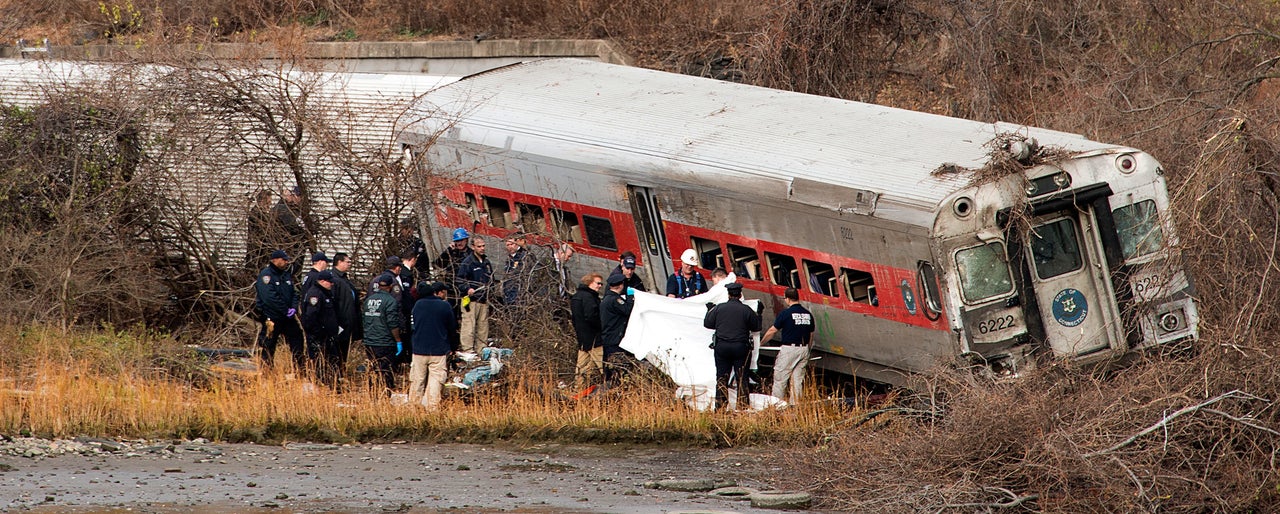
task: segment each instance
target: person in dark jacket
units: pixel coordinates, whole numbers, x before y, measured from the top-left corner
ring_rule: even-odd
[[[603,277],[596,272],[584,276],[571,298],[571,317],[578,343],[576,374],[576,386],[580,391],[594,375],[603,372],[603,347],[601,341],[601,323],[599,291],[604,287]]]
[[[626,286],[638,291],[647,291],[642,279],[635,272],[637,265],[637,259],[633,251],[624,251],[619,258],[619,265],[615,267],[611,274],[618,274],[623,275],[626,279]]]
[[[330,261],[324,252],[318,252],[312,255],[312,263],[311,267],[305,271],[299,283],[299,289],[301,293],[305,293],[309,288],[310,284],[318,273],[329,268]]]
[[[493,267],[486,255],[486,242],[480,237],[472,237],[472,253],[463,260],[458,269],[456,277],[457,288],[466,294],[461,303],[462,314],[460,340],[460,350],[478,353],[486,346],[489,330],[489,308],[488,301],[491,296],[490,292],[493,287]]]
[[[309,238],[302,216],[302,196],[300,187],[295,186],[284,191],[280,199],[271,211],[275,226],[272,232],[277,241],[276,247],[285,249],[292,255],[300,255],[307,248]],[[286,267],[291,275],[295,275],[301,268],[301,263],[290,262]]]
[[[396,386],[393,368],[397,354],[404,351],[403,340],[400,330],[402,320],[398,297],[391,294],[393,279],[388,274],[377,278],[378,291],[367,296],[363,303],[362,321],[363,325],[363,343],[388,395]]]
[[[451,334],[459,328],[451,310],[445,299],[448,287],[440,282],[435,282],[427,286],[426,294],[415,304],[412,312],[413,322],[412,350],[413,354],[410,375],[410,388],[409,397],[410,403],[420,403],[429,410],[433,411],[439,408],[447,365],[448,357],[452,351],[451,342]]]
[[[409,267],[413,267],[418,276],[425,277],[430,272],[426,245],[417,235],[417,218],[409,217],[400,221],[400,231],[395,244],[395,249],[402,258],[407,255],[413,255],[413,264],[406,263]]]
[[[746,398],[745,365],[752,348],[751,333],[761,331],[761,318],[754,310],[742,303],[742,284],[731,283],[726,286],[729,298],[726,302],[715,306],[707,312],[704,318],[704,327],[715,331],[713,342],[717,384],[716,395],[716,408],[729,408],[727,403],[729,383],[732,378],[738,392],[737,403],[741,404]]]
[[[437,277],[449,287],[447,300],[455,314],[455,318],[461,322],[462,317],[461,304],[461,297],[465,295],[465,291],[460,291],[457,282],[458,270],[465,259],[472,253],[469,242],[471,235],[466,229],[459,227],[452,231],[452,243],[431,263],[436,269]],[[460,334],[452,343],[455,350],[460,349]]]
[[[327,353],[328,364],[332,369],[336,369],[340,378],[348,356],[351,344],[362,339],[363,327],[360,300],[358,291],[349,279],[347,274],[352,264],[350,257],[345,253],[339,252],[334,255],[333,264],[330,270],[334,278],[332,291],[339,324],[343,331],[335,338],[333,351]]]
[[[328,368],[325,353],[334,349],[333,339],[342,332],[333,300],[333,277],[331,271],[325,270],[316,274],[313,283],[307,290],[301,303],[301,314],[302,324],[307,340],[307,357],[321,382],[331,386],[336,386],[336,371]]]
[[[601,326],[601,336],[606,382],[611,383],[615,382],[632,356],[619,346],[625,334],[630,315],[634,307],[634,297],[626,294],[625,276],[612,274],[607,281],[609,288],[600,304]]]
[[[535,260],[526,246],[526,235],[520,232],[513,232],[504,239],[504,244],[508,252],[508,259],[504,267],[502,282],[503,296],[503,303],[508,307],[514,307],[519,305],[529,296],[532,291],[534,277],[533,273],[536,266]]]
[[[293,355],[294,362],[300,369],[304,362],[304,341],[302,331],[295,317],[296,313],[295,292],[292,278],[288,271],[290,261],[286,251],[276,250],[270,254],[270,264],[261,270],[255,283],[255,313],[261,324],[257,342],[262,351],[261,355],[264,366],[273,366],[275,351],[280,337],[283,336]]]

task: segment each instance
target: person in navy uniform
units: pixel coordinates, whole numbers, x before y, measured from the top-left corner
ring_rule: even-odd
[[[306,357],[322,383],[336,387],[336,371],[328,368],[324,355],[337,351],[335,340],[341,331],[332,292],[334,278],[328,269],[317,273],[312,284],[308,288],[302,299],[300,306],[302,324],[306,337]]]
[[[634,307],[634,296],[628,293],[624,275],[610,275],[607,281],[608,289],[600,303],[601,331],[600,338],[603,349],[603,357],[606,383],[614,383],[628,366],[632,357],[629,352],[621,348],[620,344],[625,335],[630,315]]]
[[[343,330],[335,340],[337,351],[326,355],[329,368],[338,370],[340,378],[348,356],[351,344],[362,339],[363,335],[363,327],[360,300],[358,291],[347,275],[351,267],[352,262],[348,254],[341,252],[334,254],[332,265],[329,270],[334,277],[332,292],[339,323]]]
[[[262,351],[260,355],[265,366],[272,367],[279,338],[283,336],[293,356],[295,364],[300,367],[304,364],[304,344],[302,331],[296,319],[295,296],[294,284],[289,272],[290,258],[284,250],[275,250],[270,255],[270,264],[261,270],[255,283],[255,312],[262,325],[258,335],[257,342]]]
[[[784,293],[784,299],[788,307],[777,314],[773,325],[762,335],[762,341],[770,341],[775,334],[780,334],[780,348],[773,370],[774,375],[771,395],[781,399],[790,386],[790,394],[787,401],[793,405],[800,401],[810,348],[815,327],[813,315],[800,303],[797,288],[787,288]]]
[[[466,296],[461,307],[462,311],[460,345],[461,351],[471,351],[478,354],[486,346],[489,329],[489,308],[488,301],[492,287],[493,267],[486,255],[486,243],[480,236],[471,239],[472,251],[460,264],[455,278],[458,289]]]
[[[637,291],[647,291],[647,290],[640,276],[635,273],[635,269],[637,266],[637,260],[634,252],[626,251],[619,255],[619,265],[614,268],[610,275],[617,274],[623,275],[626,279],[626,286]]]
[[[742,285],[738,283],[726,284],[729,300],[708,310],[704,318],[704,327],[715,331],[713,343],[716,372],[716,408],[728,409],[727,401],[729,385],[731,378],[738,393],[737,402],[740,406],[747,396],[745,366],[752,349],[751,332],[758,332],[761,328],[761,318],[754,310],[742,303]]]
[[[695,268],[698,264],[696,251],[692,249],[686,249],[681,256],[681,269],[668,278],[666,289],[667,297],[686,298],[707,292],[708,288],[706,280]]]

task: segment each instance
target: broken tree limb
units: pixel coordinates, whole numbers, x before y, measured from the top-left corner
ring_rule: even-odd
[[[1261,399],[1253,395],[1237,390],[1232,390],[1209,399],[1198,404],[1181,409],[1167,416],[1158,422],[1116,444],[1104,450],[1083,454],[1085,458],[1109,454],[1131,444],[1140,438],[1164,427],[1174,420],[1184,415],[1203,410],[1209,406],[1230,398],[1253,399]]]

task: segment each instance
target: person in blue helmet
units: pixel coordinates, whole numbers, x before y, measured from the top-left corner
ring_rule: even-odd
[[[461,324],[462,314],[460,298],[467,292],[458,290],[456,278],[461,264],[472,252],[469,243],[471,235],[465,228],[459,227],[452,231],[451,238],[453,242],[431,263],[435,268],[435,275],[447,288],[447,301],[454,313],[456,320]],[[455,331],[453,335],[454,339],[451,343],[456,351],[460,347],[459,332]]]

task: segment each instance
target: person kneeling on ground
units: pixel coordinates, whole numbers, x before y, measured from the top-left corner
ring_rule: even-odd
[[[447,366],[447,361],[451,351],[452,334],[458,330],[458,325],[451,308],[445,300],[449,288],[440,282],[435,282],[427,286],[422,298],[414,305],[412,312],[413,325],[409,399],[410,403],[420,403],[429,410],[437,410],[440,404]]]

